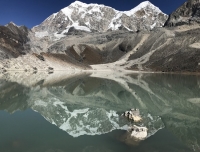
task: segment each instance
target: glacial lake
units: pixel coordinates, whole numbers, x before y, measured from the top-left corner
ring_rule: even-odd
[[[172,75],[166,74],[131,74],[87,73],[74,73],[66,74],[65,72],[48,74],[40,73],[28,74],[14,72],[16,73],[5,73],[0,76],[0,152],[187,152],[200,151],[200,76],[190,75],[182,75],[176,74]],[[133,125],[148,127],[147,137],[143,140],[139,140],[132,138],[126,129]],[[142,117],[142,121],[137,123],[128,120],[120,115],[131,108],[138,108]]]

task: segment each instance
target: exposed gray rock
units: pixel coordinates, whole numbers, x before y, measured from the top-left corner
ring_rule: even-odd
[[[162,29],[151,32],[149,37],[138,50],[129,57],[129,62],[128,62],[126,67],[131,67],[130,69],[150,71],[176,72],[200,72],[200,53],[198,45],[200,40],[199,32],[199,28],[193,29],[188,29],[188,31],[186,26],[185,31],[178,31],[174,30]]]
[[[199,24],[200,22],[200,1],[198,0],[187,0],[186,2],[171,14],[170,15],[166,23],[165,22],[165,26],[171,27],[172,26],[188,25],[193,24]]]
[[[11,22],[5,26],[0,26],[0,60],[5,59],[11,58],[14,57],[18,57],[18,56],[26,54],[26,50],[29,49],[30,49],[28,45],[25,44],[29,41],[28,34],[29,30],[24,26],[18,26]]]
[[[131,109],[130,111],[126,111],[121,115],[124,116],[130,120],[133,120],[134,122],[138,122],[142,121],[142,116],[141,118],[139,109]]]

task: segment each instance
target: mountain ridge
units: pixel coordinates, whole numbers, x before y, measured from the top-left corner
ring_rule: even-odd
[[[137,8],[146,7],[132,16],[139,16],[134,21],[138,27],[144,28],[144,29],[133,31],[127,29],[125,24],[129,23],[135,26],[130,20],[127,15],[123,14],[122,16],[116,13],[114,9],[102,7],[102,8],[97,4],[82,4],[87,10],[88,14],[79,8],[79,2],[74,2],[70,8],[66,7],[67,10],[71,10],[71,16],[67,17],[62,10],[46,19],[45,22],[34,29],[30,30],[24,35],[11,32],[11,37],[7,35],[9,32],[2,34],[2,41],[0,50],[3,54],[1,56],[2,60],[0,64],[1,71],[18,70],[35,72],[42,71],[52,72],[54,70],[87,70],[129,72],[143,71],[152,72],[172,72],[187,73],[200,72],[200,60],[199,56],[200,42],[199,31],[200,27],[197,21],[194,25],[184,24],[179,26],[165,27],[160,28],[156,27],[150,30],[145,28],[147,24],[151,28],[152,24],[151,20],[154,16],[150,15],[148,19],[142,16],[147,16],[148,12],[153,12],[159,16],[152,8],[147,0]],[[116,24],[119,30],[107,30],[105,33],[95,29],[95,27],[99,28],[103,30],[109,27],[111,21],[116,20],[113,15],[121,21],[124,25],[119,27],[117,21]],[[94,28],[87,28],[85,22],[89,16],[91,23],[95,23],[96,17],[104,17],[100,15],[108,14],[107,19],[106,19],[97,24],[93,24]],[[15,49],[16,44],[10,41],[16,36],[22,37],[22,43],[20,43],[18,50],[15,51]],[[2,32],[4,29],[17,31],[22,28],[11,23],[9,27],[2,27]],[[18,54],[15,56],[7,57],[8,54],[3,41],[7,42],[6,47]],[[191,4],[188,8],[198,14],[198,7],[193,8]],[[190,0],[190,2],[196,6],[195,0]],[[177,9],[178,10],[185,7],[186,2],[184,5]],[[80,16],[86,16],[84,21],[84,17],[80,20]],[[77,5],[78,9],[73,6],[73,5]],[[98,11],[102,9],[104,11]],[[162,19],[159,23],[163,21]]]
[[[165,14],[157,7],[148,1],[145,1],[139,4],[139,5],[128,11],[119,11],[111,7],[100,4],[88,4],[78,1],[76,1],[68,6],[62,9],[58,12],[51,15],[40,24],[32,28],[32,31],[36,32],[36,37],[42,37],[52,35],[59,39],[65,36],[71,27],[73,27],[76,29],[88,32],[96,31],[101,32],[105,32],[109,30],[117,30],[121,28],[130,31],[147,30],[151,30],[155,27],[162,27],[167,19],[168,16]]]

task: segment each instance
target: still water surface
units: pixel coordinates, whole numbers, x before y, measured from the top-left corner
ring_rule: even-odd
[[[132,151],[137,152],[185,152],[200,151],[200,76],[181,75],[145,74],[126,75],[113,77],[102,75],[79,74],[68,76],[63,75],[57,76],[53,74],[49,76],[42,77],[41,74],[19,80],[19,74],[1,76],[0,85],[0,152],[103,152],[128,152]],[[130,133],[126,131],[128,127],[134,124],[138,126],[144,126],[148,128],[148,137],[144,140],[137,140],[130,137]],[[143,120],[139,123],[135,123],[127,120],[120,115],[131,108],[139,108]]]

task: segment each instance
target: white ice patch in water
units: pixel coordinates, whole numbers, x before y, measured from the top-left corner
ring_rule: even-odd
[[[146,139],[147,135],[147,128],[145,127],[138,127],[138,126],[131,132],[131,136],[136,138],[140,140],[142,140]],[[137,128],[138,130],[139,131],[136,130]]]

